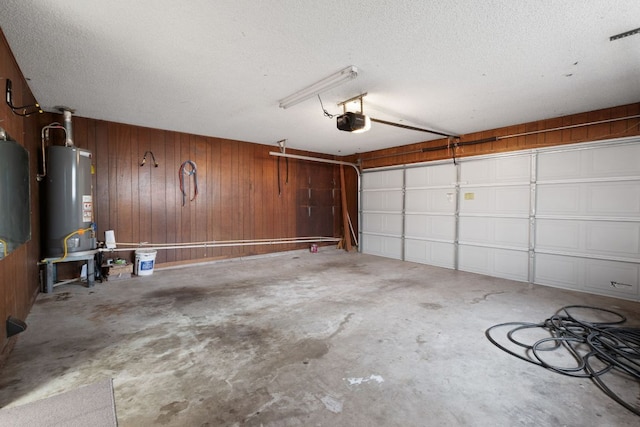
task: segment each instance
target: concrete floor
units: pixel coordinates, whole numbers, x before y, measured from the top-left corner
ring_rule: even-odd
[[[0,407],[19,405],[108,378],[113,378],[119,426],[566,426],[638,426],[640,418],[607,397],[589,380],[560,375],[509,356],[488,342],[483,332],[494,324],[512,321],[542,322],[564,305],[583,304],[616,310],[628,316],[628,325],[638,327],[640,303],[555,289],[326,248],[315,254],[301,250],[268,257],[157,271],[151,276],[101,283],[90,289],[74,284],[57,287],[54,293],[40,295],[0,378]],[[622,383],[623,388],[640,402],[640,383]]]

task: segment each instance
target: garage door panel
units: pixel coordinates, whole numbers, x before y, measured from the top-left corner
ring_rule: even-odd
[[[581,230],[579,222],[575,221],[557,220],[538,220],[536,224],[536,248],[542,250],[580,251],[581,246],[580,238]]]
[[[461,217],[459,221],[459,238],[460,242],[493,245],[500,245],[528,249],[529,241],[529,220],[522,218],[501,218],[479,217]]]
[[[639,295],[639,288],[640,268],[638,264],[632,263],[548,254],[537,254],[535,265],[534,283],[545,285],[559,286],[565,288],[584,290],[601,294],[637,299]]]
[[[389,171],[383,171],[369,172],[362,175],[362,190],[379,189],[383,189],[402,188],[404,184],[403,170],[391,170]]]
[[[456,171],[455,167],[449,164],[444,165],[440,165],[409,168],[406,172],[406,188],[418,187],[439,186],[454,186],[456,179]]]
[[[453,214],[455,211],[455,194],[454,190],[448,189],[426,189],[412,190],[408,189],[406,192],[406,203],[405,208],[407,212],[418,213],[449,213]]]
[[[627,216],[640,216],[640,181],[628,181],[624,182],[610,182],[604,183],[600,182],[563,184],[538,184],[537,195],[538,200],[537,209],[538,215],[579,216],[614,216],[618,217]]]
[[[460,202],[460,211],[461,215],[468,213],[487,213],[501,215],[509,214],[514,215],[528,215],[530,203],[530,190],[528,186],[510,186],[508,187],[482,187],[470,188],[466,187],[461,191]]]
[[[585,210],[587,214],[594,215],[636,216],[640,216],[640,181],[634,181],[632,182],[627,182],[588,184],[582,184],[588,188],[585,189],[586,203]]]
[[[551,180],[577,178],[581,177],[581,169],[580,154],[572,151],[563,151],[565,152],[547,153],[542,153],[538,154],[537,165],[537,176],[538,180]]]
[[[363,253],[395,259],[402,259],[402,254],[401,239],[393,237],[373,235],[364,233],[362,238],[363,240]]]
[[[561,184],[557,185],[537,185],[537,196],[536,211],[538,215],[579,215],[581,210],[580,207],[580,193],[579,185],[575,184]]]
[[[529,264],[528,259],[528,253],[519,251],[482,247],[464,245],[460,245],[458,267],[460,270],[482,274],[519,281],[527,281]]]
[[[405,241],[405,259],[409,261],[449,268],[454,268],[455,249],[453,243],[445,243],[421,240],[407,239]]]
[[[371,191],[363,193],[363,210],[378,211],[401,212],[402,208],[403,196],[402,191]]]
[[[640,176],[640,163],[636,160],[640,158],[640,144],[626,144],[624,145],[612,145],[601,147],[546,153],[539,153],[538,158],[538,169],[537,174],[539,180],[579,179],[592,178],[621,177]]]
[[[585,263],[586,277],[586,287],[595,290],[604,291],[608,293],[622,294],[628,296],[638,296],[640,267],[636,264],[608,261],[593,260]]]
[[[402,233],[402,214],[391,214],[365,213],[363,216],[363,232],[371,233],[390,234],[396,235],[400,237]]]
[[[468,161],[462,163],[461,174],[461,181],[466,184],[500,184],[518,182],[528,182],[530,178],[531,162],[529,155],[520,155]]]
[[[580,288],[584,277],[583,260],[579,258],[556,255],[544,254],[536,254],[535,264],[534,283],[545,285],[551,285],[568,288],[576,289]]]
[[[578,255],[584,255],[631,258],[640,260],[640,222],[578,221],[540,219],[536,224],[536,251],[555,251],[568,252]]]
[[[455,218],[452,216],[437,216],[431,215],[417,214],[415,215],[407,215],[405,218],[405,232],[407,237],[423,238],[427,238],[453,241],[455,237]]]
[[[585,251],[589,253],[596,253],[616,255],[637,258],[640,262],[640,223],[620,222],[611,223],[603,222],[584,222],[585,234],[586,234]]]

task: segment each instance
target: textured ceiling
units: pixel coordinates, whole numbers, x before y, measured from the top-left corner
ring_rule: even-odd
[[[37,100],[48,111],[61,104],[75,109],[78,116],[272,145],[286,138],[286,147],[342,155],[429,140],[437,136],[374,123],[371,131],[359,135],[336,130],[335,120],[324,116],[317,97],[285,110],[278,107],[278,100],[346,66],[356,65],[359,77],[321,95],[326,109],[335,115],[342,111],[336,103],[367,91],[363,111],[374,118],[456,134],[461,134],[640,101],[640,34],[613,41],[608,37],[640,27],[640,0],[548,0],[526,1],[500,0],[442,0],[313,1],[205,0],[3,0],[0,4],[0,25]]]

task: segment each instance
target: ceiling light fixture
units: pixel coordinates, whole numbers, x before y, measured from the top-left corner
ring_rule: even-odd
[[[280,100],[279,103],[280,108],[288,108],[328,90],[338,86],[343,83],[356,78],[358,74],[357,67],[352,65],[341,70],[309,86],[286,97]]]
[[[627,37],[633,35],[640,34],[640,28],[637,28],[632,30],[621,33],[610,37],[610,41],[612,41]]]

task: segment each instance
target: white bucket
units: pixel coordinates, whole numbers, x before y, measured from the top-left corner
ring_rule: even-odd
[[[135,255],[134,273],[139,276],[149,275],[153,274],[155,259],[157,251],[155,250],[136,250]]]

